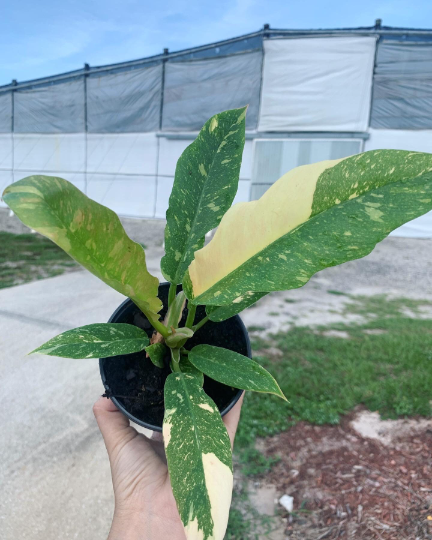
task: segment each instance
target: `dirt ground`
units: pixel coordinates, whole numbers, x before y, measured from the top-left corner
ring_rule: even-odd
[[[375,437],[361,437],[361,425],[371,423],[371,412],[358,410],[348,417],[338,426],[312,426],[306,423],[300,423],[290,430],[267,440],[261,449],[269,456],[280,456],[280,461],[266,478],[264,484],[276,486],[277,493],[288,494],[294,498],[294,510],[290,515],[280,507],[283,518],[285,537],[293,540],[350,539],[360,539],[411,540],[432,538],[432,421],[412,421],[380,422],[377,416],[372,418],[378,429]],[[387,437],[385,441],[378,434],[383,430]]]

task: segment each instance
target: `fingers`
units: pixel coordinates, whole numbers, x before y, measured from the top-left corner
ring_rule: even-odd
[[[119,445],[122,441],[126,442],[136,435],[136,431],[130,427],[130,423],[127,417],[121,413],[110,399],[100,397],[93,407],[93,411],[100,430],[104,439],[108,454],[111,454],[115,447]]]
[[[235,436],[237,429],[240,417],[241,409],[243,403],[244,397],[244,392],[239,400],[234,406],[223,418],[224,423],[227,429],[230,439],[231,443],[231,447],[233,448]]]

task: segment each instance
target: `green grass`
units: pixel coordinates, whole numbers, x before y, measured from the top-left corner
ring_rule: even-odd
[[[244,475],[264,475],[278,459],[265,458],[254,446],[256,438],[274,435],[303,420],[315,424],[337,424],[342,416],[361,403],[373,411],[378,411],[385,419],[420,415],[428,417],[432,415],[432,320],[409,318],[406,313],[419,314],[422,306],[431,306],[430,302],[399,298],[389,300],[385,296],[351,297],[344,312],[362,315],[367,321],[363,324],[335,324],[317,329],[299,327],[263,339],[255,334],[252,338],[255,359],[274,375],[288,399],[289,404],[273,396],[247,392],[236,440],[236,456]],[[238,509],[248,507],[247,495],[234,493],[233,509],[231,513],[227,538],[253,538],[253,526],[248,524],[249,516]],[[349,339],[325,336],[321,332],[330,329],[342,330],[349,334]],[[264,352],[271,347],[276,347],[284,352],[282,360]],[[369,335],[364,330],[380,330],[384,333]],[[255,524],[265,517],[254,514]]]
[[[0,289],[48,277],[52,277],[61,274],[69,268],[78,265],[67,254],[49,240],[35,234],[14,234],[6,232],[0,232]]]
[[[385,296],[352,298],[345,312],[361,314],[367,318],[366,324],[335,324],[317,329],[298,327],[265,339],[255,336],[251,340],[255,354],[254,358],[274,375],[289,401],[285,402],[273,396],[249,392],[246,397],[237,439],[238,449],[248,449],[258,436],[263,437],[275,434],[302,420],[317,424],[337,424],[342,416],[359,404],[379,413],[385,418],[393,418],[416,415],[431,416],[432,382],[432,321],[410,318],[403,314],[407,309],[416,313],[429,302],[406,299],[387,300]],[[325,336],[320,332],[329,329],[343,330],[349,334],[349,339]],[[276,347],[284,352],[283,360],[264,354],[267,348]],[[384,333],[370,335],[364,331],[377,329]]]

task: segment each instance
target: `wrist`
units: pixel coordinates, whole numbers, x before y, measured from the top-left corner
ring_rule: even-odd
[[[113,518],[108,540],[185,540],[185,536],[183,527],[179,519],[174,522],[162,516],[143,510],[139,512],[126,512],[116,509]]]

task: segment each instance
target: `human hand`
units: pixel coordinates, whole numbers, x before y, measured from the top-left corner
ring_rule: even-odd
[[[152,439],[138,433],[130,424],[128,418],[121,413],[110,399],[100,398],[94,405],[93,410],[107,449],[109,457],[115,498],[115,510],[108,540],[186,540],[184,529],[178,513],[169,478],[161,433],[154,432]],[[228,432],[232,447],[237,428],[243,399],[243,395],[232,410],[224,416],[223,420]]]

